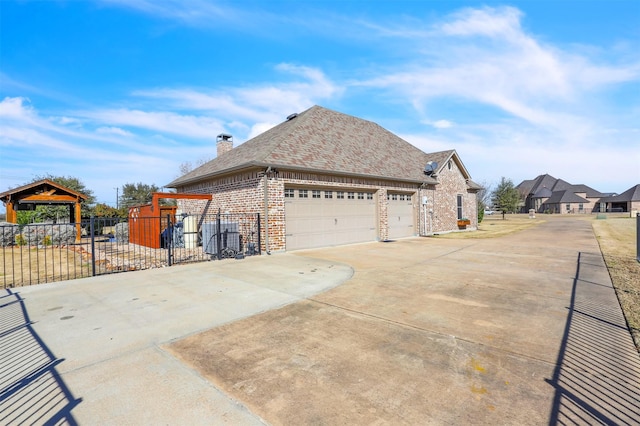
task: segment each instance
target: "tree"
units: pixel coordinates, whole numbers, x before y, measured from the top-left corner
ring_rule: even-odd
[[[122,193],[119,200],[120,207],[127,208],[138,205],[147,204],[151,203],[152,199],[152,192],[159,192],[159,188],[153,184],[150,185],[139,182],[140,183],[127,183],[122,186]]]
[[[108,205],[103,203],[100,203],[95,206],[94,211],[95,217],[100,217],[113,218],[118,217],[123,218],[127,218],[128,214],[127,209],[123,208],[117,209]]]
[[[490,190],[491,186],[485,182],[481,183],[482,188],[478,191],[476,195],[478,216],[478,223],[482,222],[484,215],[485,210],[490,206],[491,202],[491,192]]]
[[[504,177],[502,177],[500,182],[496,188],[492,193],[492,203],[503,213],[503,219],[506,212],[515,213],[521,201],[521,197],[519,192],[511,180]]]
[[[42,176],[37,176],[31,181],[35,182],[46,179],[50,180],[58,184],[73,190],[82,194],[87,196],[86,203],[92,205],[95,203],[95,198],[92,190],[88,189],[83,182],[79,179],[75,177],[67,176],[54,176],[49,174]]]
[[[197,160],[196,159],[195,164],[194,164],[189,161],[184,162],[180,164],[179,168],[180,176],[183,176],[195,169],[205,164],[211,160],[207,158],[202,157]]]

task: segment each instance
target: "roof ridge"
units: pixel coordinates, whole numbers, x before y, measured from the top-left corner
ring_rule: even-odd
[[[428,154],[375,122],[326,108],[317,104],[299,113],[290,114],[287,119],[266,131],[250,139],[188,174],[176,179],[165,186],[176,187],[195,182],[234,170],[271,166],[281,169],[304,170],[312,170],[316,172],[375,177],[435,183],[433,179],[422,173],[428,160],[442,161],[443,154]],[[440,151],[450,157],[455,150]],[[466,177],[471,178],[467,171]]]

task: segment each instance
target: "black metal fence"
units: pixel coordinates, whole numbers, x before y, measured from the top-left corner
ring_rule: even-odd
[[[0,286],[6,288],[80,278],[106,274],[170,266],[178,264],[228,258],[241,259],[248,256],[261,254],[260,245],[260,214],[217,214],[210,215],[187,215],[158,217],[112,218],[90,218],[79,223],[14,225],[6,223],[0,226]]]

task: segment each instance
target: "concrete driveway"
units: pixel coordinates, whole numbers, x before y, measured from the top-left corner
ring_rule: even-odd
[[[3,380],[1,413],[14,413],[31,398],[22,394],[57,395],[61,403],[42,405],[69,422],[136,424],[186,423],[193,424],[476,424],[637,423],[640,416],[640,361],[625,324],[589,222],[575,219],[553,218],[538,226],[507,237],[482,240],[409,239],[388,243],[374,243],[148,271],[28,288],[0,299],[2,317],[34,320],[14,345],[3,344],[44,363],[40,377],[32,374],[16,384]],[[28,371],[33,362],[24,361],[6,370]],[[29,389],[49,378],[48,390]],[[5,314],[14,305],[24,313]],[[36,413],[46,410],[33,404]],[[2,339],[16,332],[3,332]]]

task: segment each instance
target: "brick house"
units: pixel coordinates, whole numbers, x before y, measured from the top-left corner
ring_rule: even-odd
[[[526,212],[532,209],[539,213],[558,213],[562,214],[573,213],[590,213],[600,211],[600,199],[608,195],[600,192],[584,184],[580,184],[574,185],[561,179],[557,179],[550,175],[544,174],[536,177],[535,179],[523,181],[516,187],[523,198],[524,204],[522,211]]]
[[[599,201],[602,207],[600,211],[607,212],[627,212],[632,213],[632,218],[640,209],[640,184],[638,184],[618,195],[603,198]]]
[[[217,137],[217,157],[166,185],[183,193],[212,194],[212,201],[179,200],[179,208],[186,213],[260,213],[262,250],[281,251],[374,241],[386,241],[405,237],[447,232],[458,229],[457,219],[468,218],[471,222],[470,228],[477,228],[477,209],[476,194],[480,187],[472,181],[469,174],[455,150],[425,153],[375,123],[317,106],[297,114],[291,114],[284,122],[236,147],[230,135],[222,134]]]

